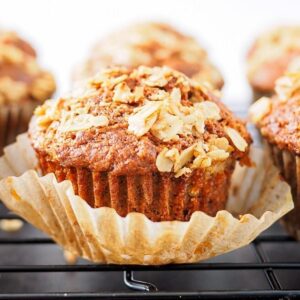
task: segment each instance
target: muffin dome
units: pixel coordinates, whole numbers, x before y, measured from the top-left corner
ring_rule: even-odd
[[[55,83],[52,75],[48,72],[41,69],[36,60],[36,54],[34,50],[30,45],[15,34],[10,32],[0,31],[0,104],[8,104],[32,101],[43,101],[49,98],[55,90]]]
[[[252,119],[260,129],[262,135],[267,139],[269,143],[274,144],[280,149],[288,150],[300,156],[300,72],[296,73],[291,73],[277,80],[275,89],[276,93],[272,98],[263,97],[256,103],[252,106],[251,111]]]
[[[64,98],[48,101],[37,109],[30,125],[29,134],[44,174],[54,172],[59,180],[70,179],[75,191],[92,206],[110,206],[115,208],[121,216],[131,211],[143,212],[152,220],[188,219],[194,210],[202,210],[212,215],[225,206],[229,181],[237,159],[247,164],[250,138],[243,123],[234,117],[230,111],[205,87],[189,79],[183,74],[166,67],[149,68],[141,66],[137,69],[116,68],[104,70],[91,80],[87,89]]]
[[[75,74],[75,81],[84,79],[94,75],[102,69],[108,66],[124,66],[134,68],[143,65],[152,67],[157,66],[167,66],[177,70],[197,80],[202,80],[210,82],[213,87],[220,89],[223,85],[223,79],[219,72],[212,64],[209,60],[207,54],[193,38],[184,35],[173,28],[165,24],[153,23],[141,23],[126,28],[119,32],[114,33],[98,43],[94,48],[86,62],[79,68]]]
[[[66,166],[71,165],[78,165],[92,168],[101,171],[111,171],[122,174],[127,173],[129,165],[132,172],[145,172],[157,170],[156,161],[156,156],[166,148],[176,149],[180,152],[189,147],[201,141],[203,150],[219,142],[211,140],[221,138],[227,147],[219,149],[223,156],[233,155],[241,159],[248,148],[249,137],[243,124],[239,121],[203,86],[191,81],[184,75],[166,67],[160,68],[140,67],[132,71],[125,69],[108,69],[90,81],[90,87],[81,96],[65,98],[61,98],[56,101],[48,101],[34,112],[36,116],[31,125],[31,132],[35,148],[46,152]]]
[[[255,91],[263,93],[272,93],[275,86],[275,82],[279,77],[283,76],[286,71],[293,70],[295,64],[299,66],[300,50],[300,26],[283,26],[267,32],[260,36],[255,42],[248,54],[247,62],[248,68],[248,80]]]

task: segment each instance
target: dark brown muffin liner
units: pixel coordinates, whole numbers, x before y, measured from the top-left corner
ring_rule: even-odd
[[[161,173],[157,172],[140,175],[114,175],[110,172],[95,172],[85,168],[65,168],[56,163],[51,162],[44,156],[38,154],[39,165],[43,174],[54,173],[59,182],[67,179],[71,181],[73,186],[74,192],[86,201],[90,206],[95,208],[104,206],[114,208],[120,216],[125,216],[131,212],[139,212],[145,214],[151,221],[160,221],[175,220],[184,221],[189,220],[193,212],[198,211],[202,211],[213,217],[220,210],[225,209],[231,177],[235,164],[233,160],[228,160],[225,164],[225,170],[214,174],[205,172],[201,170],[197,170],[189,177],[182,176],[177,178],[167,173]]]
[[[4,147],[15,141],[17,135],[26,131],[28,127],[28,124],[32,115],[33,111],[37,104],[30,102],[26,103],[9,105],[4,105],[0,107],[0,155],[2,155]]]
[[[279,149],[276,145],[268,144],[267,146],[272,157],[277,167],[281,170],[281,174],[291,187],[292,194],[295,208],[282,219],[282,222],[290,234],[298,240],[300,240],[300,156],[293,153],[289,151]]]

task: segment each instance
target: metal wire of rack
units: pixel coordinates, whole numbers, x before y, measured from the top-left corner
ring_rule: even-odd
[[[247,247],[216,259],[196,264],[171,265],[161,266],[114,265],[92,264],[82,260],[78,264],[68,265],[62,258],[62,252],[54,242],[36,230],[26,222],[24,228],[16,233],[10,233],[0,232],[0,299],[59,299],[63,298],[74,299],[258,299],[289,299],[300,298],[300,244],[287,235],[278,224],[266,233],[259,237]],[[19,218],[10,213],[0,203],[0,220]]]

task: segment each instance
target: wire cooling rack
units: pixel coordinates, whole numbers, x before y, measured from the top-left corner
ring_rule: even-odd
[[[300,243],[289,237],[280,224],[276,224],[247,246],[232,252],[198,264],[157,266],[126,266],[93,264],[82,259],[72,266],[66,263],[62,251],[53,241],[25,222],[23,227],[17,232],[11,232],[0,231],[0,299],[59,299],[63,298],[74,299],[258,299],[292,299],[300,297]],[[8,212],[0,203],[0,219],[13,219],[18,217]]]

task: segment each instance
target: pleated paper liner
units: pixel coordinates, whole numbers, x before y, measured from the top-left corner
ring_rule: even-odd
[[[6,148],[5,154],[0,160],[0,197],[7,207],[50,236],[67,251],[95,262],[125,264],[149,264],[192,263],[222,254],[248,244],[265,229],[293,208],[293,204],[289,185],[280,179],[279,172],[267,157],[260,150],[253,150],[251,155],[256,164],[256,168],[245,168],[237,167],[233,175],[227,210],[219,211],[215,217],[211,217],[200,211],[193,213],[190,220],[186,222],[176,221],[153,222],[140,213],[130,213],[125,217],[120,217],[112,207],[91,208],[86,201],[75,195],[70,181],[65,181],[58,183],[53,173],[42,177],[34,170],[37,162],[26,135],[21,135],[16,143]]]
[[[3,153],[3,148],[8,145],[15,141],[16,137],[21,133],[27,131],[29,122],[36,104],[30,102],[25,103],[5,105],[0,106],[0,155],[4,154]]]
[[[280,149],[274,145],[270,144],[266,144],[268,151],[271,155],[275,163],[281,171],[281,173],[287,182],[290,184],[295,208],[292,212],[288,213],[282,220],[282,222],[291,235],[293,235],[296,239],[300,240],[300,156],[290,152],[290,151]]]
[[[152,221],[167,221],[172,220],[185,221],[189,220],[192,213],[199,210],[213,216],[220,210],[225,209],[228,196],[228,190],[230,179],[234,169],[235,161],[230,159],[223,163],[223,170],[217,170],[214,172],[208,173],[200,169],[194,172],[192,176],[188,177],[183,176],[176,178],[169,173],[152,172],[142,175],[137,174],[119,175],[115,175],[110,172],[101,172],[93,171],[87,168],[62,167],[60,164],[53,162],[44,155],[38,153],[37,156],[42,174],[54,173],[56,178],[60,182],[67,179],[71,181],[75,194],[81,197],[92,207],[101,207],[105,206],[114,208],[119,215],[125,216],[130,212],[138,212],[142,213]]]

